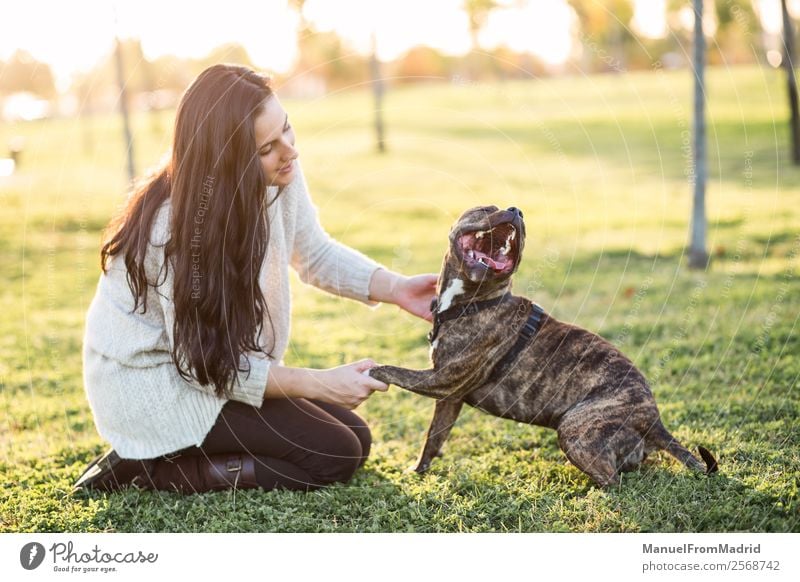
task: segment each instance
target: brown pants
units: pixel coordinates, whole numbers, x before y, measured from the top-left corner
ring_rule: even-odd
[[[309,399],[268,399],[258,408],[230,400],[224,406],[215,424],[199,447],[190,447],[165,457],[170,458],[179,455],[215,455],[229,453],[246,453],[254,458],[256,482],[265,490],[280,488],[296,490],[310,490],[335,482],[346,482],[365,461],[370,451],[371,435],[366,422],[353,412],[342,407]],[[157,461],[163,469],[168,461]]]

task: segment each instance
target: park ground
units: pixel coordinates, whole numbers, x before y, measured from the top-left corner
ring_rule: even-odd
[[[358,409],[372,427],[374,443],[370,459],[351,482],[311,493],[242,491],[189,496],[133,490],[112,494],[70,494],[71,485],[89,460],[106,448],[94,427],[81,380],[81,347],[84,317],[99,275],[100,231],[124,199],[126,182],[120,123],[113,115],[0,125],[0,144],[19,134],[26,139],[19,171],[0,184],[0,531],[190,531],[371,531],[375,532],[544,531],[629,532],[800,530],[800,368],[798,255],[800,251],[800,170],[789,162],[783,73],[769,69],[713,69],[708,73],[709,159],[708,205],[710,266],[706,272],[687,270],[685,253],[691,204],[689,140],[691,125],[691,76],[686,70],[481,84],[456,80],[391,88],[385,99],[388,153],[374,152],[370,92],[356,88],[313,101],[284,100],[298,136],[304,170],[324,226],[332,235],[401,273],[438,272],[450,224],[465,208],[483,203],[522,208],[529,238],[514,286],[559,318],[599,332],[626,352],[649,378],[666,426],[687,446],[705,445],[719,457],[720,473],[712,478],[692,474],[665,454],[657,454],[613,490],[599,490],[559,452],[554,431],[490,417],[472,409],[464,410],[443,452],[424,479],[404,472],[416,456],[433,409],[433,401],[394,388],[375,395]],[[388,306],[372,309],[304,287],[295,276],[292,342],[285,360],[289,366],[330,367],[366,357],[395,365],[427,367],[426,323]],[[155,164],[168,147],[174,111],[135,117],[136,158],[141,168]]]

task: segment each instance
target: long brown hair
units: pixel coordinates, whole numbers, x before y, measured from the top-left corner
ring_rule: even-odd
[[[134,191],[125,210],[111,221],[100,257],[104,273],[111,256],[123,254],[136,312],[140,304],[145,312],[148,286],[158,287],[164,280],[147,281],[144,264],[152,222],[163,201],[171,199],[170,237],[165,246],[164,271],[174,259],[173,298],[175,311],[172,358],[182,376],[204,385],[213,384],[218,395],[228,394],[231,384],[240,368],[240,356],[247,351],[265,352],[257,342],[269,313],[258,279],[269,241],[269,226],[265,213],[267,185],[256,148],[254,120],[262,111],[265,100],[272,95],[268,78],[242,66],[216,65],[204,70],[185,92],[177,109],[171,158],[155,176]]]

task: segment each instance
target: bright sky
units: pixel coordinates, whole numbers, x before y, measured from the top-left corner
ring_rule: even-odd
[[[111,49],[115,31],[123,37],[140,37],[146,55],[151,58],[166,54],[200,57],[222,43],[237,42],[245,47],[256,65],[276,71],[288,71],[296,56],[297,14],[289,8],[286,0],[230,0],[201,3],[167,2],[163,0],[78,0],[71,2],[27,0],[4,6],[5,15],[0,20],[0,58],[6,58],[18,48],[25,49],[38,59],[51,65],[62,87],[68,84],[71,73],[90,68]],[[318,30],[336,30],[354,50],[365,53],[369,50],[371,31],[377,32],[379,56],[385,60],[395,59],[414,45],[426,44],[448,54],[464,54],[470,50],[467,15],[461,10],[462,0],[307,0],[305,14]],[[484,49],[504,44],[516,50],[533,52],[549,63],[562,63],[571,53],[570,30],[575,16],[564,0],[531,0],[527,3],[504,0],[510,7],[493,13],[480,38]]]
[[[257,66],[280,72],[288,70],[296,56],[297,14],[290,9],[286,0],[229,0],[209,2],[171,2],[163,0],[18,0],[4,6],[0,26],[0,58],[6,58],[18,48],[24,48],[37,59],[51,64],[61,88],[66,88],[73,72],[89,69],[111,50],[115,31],[123,37],[140,37],[146,55],[151,58],[166,54],[196,57],[205,56],[213,47],[234,41],[244,46]],[[379,56],[385,60],[394,59],[416,44],[426,44],[448,54],[464,54],[471,49],[466,14],[461,10],[462,0],[306,0],[305,16],[320,30],[336,30],[356,51],[368,52],[372,30],[377,32]],[[480,37],[482,48],[492,48],[503,43],[514,50],[531,52],[551,64],[563,63],[573,50],[571,33],[576,25],[574,12],[564,0],[501,0],[508,7],[494,11]],[[666,0],[633,0],[635,8],[634,27],[640,34],[656,37],[666,33],[663,14]],[[756,0],[768,28],[781,25],[777,0]]]
[[[631,24],[634,30],[644,36],[651,38],[662,38],[668,34],[667,22],[665,17],[666,5],[666,0],[636,0],[634,16]]]

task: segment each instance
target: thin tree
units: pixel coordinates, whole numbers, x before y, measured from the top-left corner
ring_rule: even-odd
[[[129,180],[133,182],[136,174],[135,167],[133,140],[130,125],[127,100],[126,84],[122,51],[122,44],[116,30],[118,30],[118,22],[116,4],[113,4],[113,11],[115,34],[115,59],[117,78],[120,94],[119,93],[120,110],[123,121],[124,140],[127,156]]]
[[[473,64],[472,76],[478,76],[480,72],[478,52],[480,48],[478,37],[480,32],[488,22],[489,14],[500,5],[496,0],[463,0],[463,9],[466,13],[468,18],[469,31],[471,42],[471,52],[470,59]]]
[[[132,182],[135,178],[136,174],[134,156],[134,149],[129,117],[127,102],[127,96],[121,43],[117,35],[115,48],[116,58],[117,79],[120,93],[119,96],[120,110],[123,120],[124,137],[127,156],[129,177]]]
[[[375,114],[374,119],[374,124],[377,149],[379,153],[384,153],[386,149],[385,142],[383,112],[383,101],[384,89],[382,77],[380,69],[380,62],[377,55],[377,43],[376,34],[373,30],[371,37],[371,54],[370,61],[371,83],[373,89]]]
[[[783,23],[784,57],[783,61],[787,76],[787,85],[790,110],[790,125],[792,160],[795,165],[800,165],[800,110],[798,106],[798,89],[795,75],[794,58],[794,29],[792,21],[788,11],[786,0],[781,0]]]
[[[706,237],[707,225],[705,205],[705,196],[707,171],[706,162],[706,129],[705,106],[705,85],[704,76],[706,48],[703,27],[703,0],[693,0],[694,20],[694,44],[693,57],[694,79],[693,159],[694,165],[694,186],[689,255],[689,267],[695,269],[705,269],[710,259],[706,249]]]
[[[380,63],[377,57],[376,50],[376,38],[373,30],[372,39],[372,49],[370,57],[370,72],[371,82],[375,104],[374,128],[376,137],[376,146],[379,152],[383,153],[385,149],[383,110],[383,98],[384,90],[380,68]],[[312,29],[311,24],[304,14],[304,10],[305,0],[289,0],[289,5],[295,10],[299,17],[298,32],[301,50],[303,45],[302,41],[314,33]]]
[[[486,25],[490,12],[499,5],[495,0],[464,0],[464,9],[467,14],[469,22],[469,27],[472,49],[474,51],[478,50],[479,46],[478,37],[480,30]]]
[[[306,17],[304,11],[305,0],[289,0],[288,4],[298,14],[298,34],[301,39],[312,33],[310,23]]]

